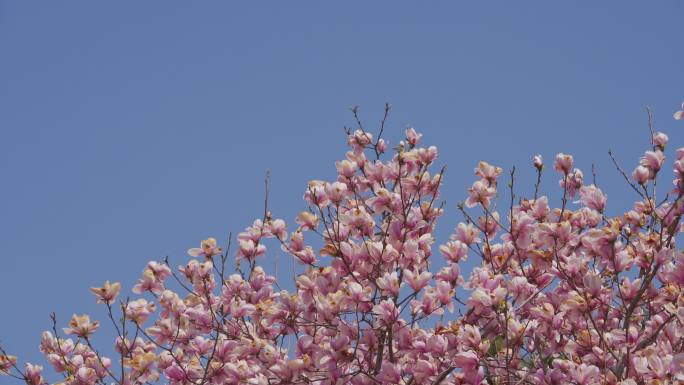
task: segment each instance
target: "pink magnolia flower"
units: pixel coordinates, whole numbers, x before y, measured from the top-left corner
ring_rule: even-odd
[[[384,361],[381,366],[380,372],[378,376],[378,380],[380,380],[382,384],[388,385],[393,384],[399,384],[401,381],[401,372],[400,368],[398,364],[393,364],[388,361]]]
[[[629,251],[630,250],[625,249],[620,251],[616,253],[613,261],[608,265],[612,265],[613,271],[618,272],[624,271],[628,269],[633,265],[634,259]]]
[[[684,120],[684,103],[683,101],[681,108],[681,110],[675,112],[673,116],[675,120]]]
[[[89,290],[96,296],[97,303],[104,303],[108,304],[113,302],[119,294],[120,290],[120,283],[116,282],[111,285],[109,281],[105,281],[104,285],[101,287],[93,287]]]
[[[650,170],[652,174],[660,170],[665,159],[664,154],[659,149],[655,151],[646,151],[644,155],[640,160],[640,164]]]
[[[669,138],[665,133],[659,132],[655,132],[657,133],[654,133],[652,138],[653,144],[662,150],[664,150],[665,147],[669,139]]]
[[[636,182],[642,185],[646,184],[650,178],[651,173],[649,169],[641,165],[638,165],[634,170],[632,174],[632,176]]]
[[[79,368],[76,372],[76,378],[78,381],[79,385],[90,385],[95,384],[98,378],[96,373],[94,369],[84,366]]]
[[[467,258],[468,248],[466,244],[457,240],[448,242],[444,245],[439,246],[440,252],[450,261],[456,263]]]
[[[556,155],[554,165],[554,169],[565,174],[569,173],[573,166],[574,161],[572,156],[567,154],[560,153]]]
[[[439,305],[445,306],[450,312],[454,312],[454,307],[452,299],[454,295],[455,291],[451,284],[448,282],[442,281],[438,281],[435,286],[435,292],[434,290],[436,300],[441,304]]]
[[[438,155],[438,151],[436,146],[431,146],[426,149],[424,148],[420,148],[416,151],[418,151],[418,157],[421,163],[428,165],[434,162]]]
[[[372,294],[372,287],[365,287],[361,286],[358,282],[352,282],[347,285],[347,290],[349,294],[349,298],[352,302],[356,303],[365,302],[369,301]]]
[[[259,256],[265,255],[266,250],[266,246],[261,243],[257,244],[250,239],[246,240],[239,240],[238,245],[238,250],[237,254],[238,258],[244,258],[248,260],[252,260]]]
[[[50,331],[44,331],[41,338],[40,351],[45,354],[57,353],[60,356],[68,355],[72,353],[74,348],[74,342],[70,339],[59,339],[54,336]]]
[[[448,348],[448,340],[444,336],[440,335],[431,335],[428,339],[425,346],[427,351],[433,354],[440,355],[445,354]]]
[[[674,355],[671,362],[672,370],[673,373],[679,373],[675,378],[679,381],[680,381],[684,380],[684,379],[681,373],[684,373],[684,351],[683,353],[679,353]]]
[[[303,250],[295,252],[293,252],[293,254],[301,263],[309,265],[316,263],[317,259],[312,247],[310,246],[306,246]]]
[[[604,210],[607,198],[600,189],[592,184],[588,186],[582,186],[580,189],[580,200],[585,206],[598,211],[601,212]]]
[[[290,239],[287,246],[282,246],[282,250],[290,252],[302,251],[305,247],[304,242],[304,236],[300,228],[295,232],[291,233]]]
[[[334,204],[338,204],[346,197],[348,193],[348,189],[347,185],[341,182],[337,181],[333,183],[326,185],[326,193],[330,200]]]
[[[387,150],[388,142],[381,138],[379,139],[378,139],[376,148],[379,153],[383,153]]]
[[[420,273],[407,269],[403,271],[404,278],[408,284],[413,290],[417,292],[421,290],[427,285],[429,281],[432,277],[431,273],[427,271],[420,272]]]
[[[393,295],[398,295],[400,288],[397,272],[386,272],[382,277],[378,278],[376,282],[379,289],[386,293]]]
[[[624,277],[620,283],[620,293],[625,299],[630,300],[636,296],[639,291],[639,286],[641,286],[641,279],[638,278],[633,281],[630,280],[629,277]]]
[[[479,228],[483,230],[490,238],[494,238],[499,227],[500,219],[500,215],[497,211],[493,211],[495,212],[487,213],[479,217],[478,218],[478,224]]]
[[[336,162],[336,168],[340,176],[342,176],[346,178],[350,178],[354,176],[357,169],[357,165],[354,161],[346,160],[347,159]]]
[[[140,299],[129,302],[125,310],[126,317],[136,323],[140,325],[146,322],[149,317],[155,310],[155,305],[142,298]]]
[[[497,178],[501,175],[502,171],[503,171],[501,167],[497,167],[489,164],[488,162],[480,161],[477,168],[474,169],[476,175],[486,181],[488,186],[495,186]]]
[[[398,209],[401,204],[400,198],[398,194],[389,192],[386,188],[380,188],[375,192],[375,196],[372,197],[367,200],[367,204],[376,212],[381,212],[384,210],[392,212]]]
[[[464,352],[457,353],[454,357],[452,361],[455,366],[461,368],[465,371],[471,370],[475,368],[479,365],[479,358],[474,352],[469,350]]]
[[[87,338],[99,327],[99,321],[90,321],[90,317],[86,314],[78,316],[74,313],[69,323],[69,328],[65,328],[63,329],[66,334],[72,334],[76,335],[80,337]]]
[[[468,246],[472,245],[474,243],[478,243],[482,241],[478,238],[479,230],[475,226],[471,224],[459,223],[456,228],[454,234],[452,235],[452,239],[463,243]]]
[[[543,168],[543,160],[542,156],[538,154],[533,157],[533,165],[537,170],[541,171]]]
[[[353,147],[360,147],[361,150],[366,146],[370,145],[372,143],[373,135],[367,132],[361,130],[357,130],[351,135],[349,135],[348,140],[349,144]]]
[[[603,283],[599,275],[594,272],[585,274],[583,278],[583,283],[588,293],[596,298],[601,292],[603,287]]]
[[[593,384],[599,379],[600,373],[599,368],[593,365],[588,365],[583,363],[575,367],[571,367],[570,372],[571,376],[578,385],[586,385]]]
[[[462,282],[462,278],[460,274],[460,269],[458,263],[451,263],[446,266],[441,268],[437,275],[434,277],[438,280],[443,281],[450,284],[450,286],[454,287]]]
[[[568,173],[565,177],[559,180],[559,184],[561,188],[567,189],[568,195],[573,198],[576,194],[576,193],[583,185],[584,180],[582,171],[576,168],[572,172]]]
[[[444,313],[443,306],[444,304],[440,301],[439,294],[433,287],[426,287],[421,298],[418,300],[411,300],[411,306],[412,312],[415,316],[419,316],[440,315]]]
[[[281,219],[276,219],[267,222],[265,230],[267,234],[275,237],[280,240],[285,240],[287,237],[287,227],[285,221]]]
[[[165,263],[161,263],[156,261],[149,261],[146,268],[147,269],[151,270],[156,278],[160,281],[164,281],[171,276],[171,271],[169,267]],[[207,262],[210,263],[212,262]]]
[[[185,372],[178,365],[174,364],[163,370],[165,376],[173,383],[181,383],[185,378]]]
[[[318,227],[319,220],[318,216],[308,211],[303,211],[297,217],[296,221],[300,226],[301,230],[312,230]]]
[[[468,189],[469,197],[465,200],[465,205],[470,208],[474,207],[478,204],[482,204],[483,208],[488,208],[490,203],[491,198],[496,195],[496,189],[489,186],[481,180],[479,180],[474,182],[472,186]]]
[[[532,236],[535,230],[536,219],[527,213],[522,212],[520,213],[514,213],[510,234],[504,234],[502,237],[507,240],[513,240],[514,236],[516,246],[523,249],[527,249],[530,245],[533,239]],[[535,204],[536,214],[543,218],[547,215],[541,208],[537,208],[538,205]],[[532,214],[535,214],[535,211],[531,211]]]
[[[17,357],[16,356],[0,354],[0,374],[8,374],[17,361]]]
[[[399,315],[399,310],[391,300],[387,299],[382,301],[378,304],[373,307],[373,311],[377,316],[380,321],[386,325],[391,325],[396,320]]]
[[[422,134],[417,133],[413,127],[410,127],[405,130],[406,138],[407,142],[412,146],[416,146],[419,141],[422,137]]]
[[[482,289],[478,288],[473,292],[468,300],[468,306],[473,309],[474,314],[481,314],[492,306],[492,299],[489,294]]]
[[[246,302],[239,297],[231,302],[230,309],[230,313],[234,318],[239,318],[252,315],[256,310],[255,306]]]
[[[373,231],[373,227],[375,224],[373,217],[366,211],[364,207],[355,207],[346,212],[340,216],[341,221],[346,225],[352,228],[357,230],[361,233],[367,235],[371,235]]]
[[[29,385],[42,385],[47,384],[45,380],[42,375],[43,367],[39,365],[34,365],[30,363],[26,363],[25,368],[25,374],[27,381]]]
[[[413,375],[420,384],[425,379],[436,374],[437,374],[437,367],[435,363],[424,359],[419,359],[414,366],[412,371]]]
[[[475,349],[482,349],[481,342],[482,344],[481,334],[478,328],[473,326],[469,324],[465,324],[462,329],[463,333],[463,342],[469,346]]]
[[[304,194],[304,200],[312,204],[323,207],[329,205],[330,201],[327,195],[326,188],[326,182],[318,180],[313,180],[309,182],[308,188]]]
[[[143,272],[143,276],[133,288],[132,291],[137,294],[140,294],[146,291],[149,291],[153,293],[158,295],[164,290],[164,286],[162,282],[156,277],[153,270],[146,268]]]
[[[217,246],[217,242],[215,238],[209,237],[201,242],[200,248],[194,248],[188,249],[187,253],[192,257],[198,257],[202,256],[206,258],[210,258],[212,256],[217,255],[221,253],[221,248]]]

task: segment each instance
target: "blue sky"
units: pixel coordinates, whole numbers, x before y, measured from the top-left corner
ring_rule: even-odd
[[[359,104],[366,126],[378,125],[385,101],[393,104],[386,137],[395,145],[407,124],[424,133],[424,142],[440,147],[440,163],[449,165],[443,191],[448,207],[437,234],[443,242],[461,217],[455,208],[474,178],[471,171],[480,159],[520,170],[517,184],[531,192],[531,156],[540,152],[549,162],[557,152],[572,153],[587,176],[595,162],[600,187],[609,194],[609,207],[617,214],[634,200],[611,165],[606,151],[611,147],[629,171],[649,144],[644,105],[654,108],[656,128],[669,133],[672,147],[684,146],[684,125],[671,117],[684,98],[684,3],[673,1],[643,2],[487,2],[432,2],[419,6],[406,2],[187,2],[159,1],[100,3],[81,1],[36,3],[0,1],[0,237],[1,253],[0,286],[0,340],[5,348],[27,360],[43,362],[37,349],[41,331],[50,327],[49,313],[55,310],[63,324],[75,312],[88,312],[101,321],[105,316],[87,289],[108,279],[121,281],[127,294],[147,261],[168,255],[176,266],[186,261],[185,250],[210,235],[223,239],[229,231],[238,232],[262,213],[264,172],[271,170],[271,210],[290,222],[305,206],[301,198],[308,179],[334,179],[334,162],[345,154],[343,127],[354,124],[348,107]],[[558,195],[556,176],[549,172],[544,179],[547,192]]]

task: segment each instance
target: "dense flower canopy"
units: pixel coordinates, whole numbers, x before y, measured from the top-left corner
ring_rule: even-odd
[[[598,186],[587,183],[570,154],[557,154],[552,167],[559,178],[560,207],[552,207],[538,187],[545,164],[538,154],[531,165],[538,174],[533,197],[517,196],[514,170],[507,172],[482,160],[474,170],[475,179],[459,209],[464,218],[446,243],[436,245],[434,235],[437,219],[445,212],[439,193],[445,169],[434,169],[439,150],[433,146],[421,146],[422,135],[410,127],[397,147],[391,150],[379,131],[377,138],[360,126],[348,135],[349,152],[336,164],[337,176],[333,181],[311,180],[303,193],[308,207],[290,225],[268,212],[238,235],[235,244],[221,248],[214,237],[187,251],[191,261],[174,271],[167,261],[150,261],[138,283],[131,289],[138,297],[119,301],[120,284],[107,282],[92,291],[116,332],[116,358],[105,357],[92,345],[92,335],[103,325],[86,315],[74,315],[61,336],[56,326],[43,334],[39,350],[67,385],[170,383],[174,384],[407,384],[666,384],[684,381],[684,253],[676,248],[676,235],[683,231],[684,147],[675,151],[673,186],[655,188],[657,179],[665,167],[666,134],[652,131],[652,142],[630,175],[617,166],[638,199],[622,216],[610,217],[605,213],[607,198]],[[306,269],[296,277],[295,290],[286,291],[258,264],[267,262],[268,248],[276,246],[291,256]],[[21,367],[13,355],[0,351],[0,372],[34,385],[46,384],[42,366],[28,363]],[[470,257],[480,261],[472,271],[462,272],[462,262]],[[234,255],[238,266],[228,271]]]

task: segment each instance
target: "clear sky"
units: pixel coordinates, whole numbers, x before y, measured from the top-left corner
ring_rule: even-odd
[[[648,144],[645,105],[653,106],[656,128],[669,133],[672,147],[684,146],[683,124],[671,118],[684,98],[684,3],[677,1],[531,2],[423,2],[421,6],[400,1],[288,2],[63,1],[41,3],[0,0],[0,240],[0,342],[23,359],[43,362],[37,349],[41,332],[50,327],[49,312],[56,311],[63,325],[74,312],[88,312],[103,322],[106,318],[87,289],[108,279],[121,281],[127,294],[147,261],[168,255],[175,266],[187,261],[185,250],[210,235],[224,240],[228,231],[239,232],[263,211],[263,174],[270,169],[272,213],[291,222],[304,205],[301,196],[309,179],[334,179],[334,162],[345,154],[343,126],[354,124],[348,107],[358,104],[367,126],[377,125],[385,101],[393,103],[387,136],[394,145],[408,124],[423,132],[425,143],[440,146],[440,163],[449,165],[443,192],[448,207],[437,234],[443,242],[460,217],[455,208],[474,179],[471,171],[481,158],[506,168],[517,164],[520,175],[518,185],[531,192],[531,156],[540,152],[549,162],[558,151],[572,153],[588,179],[595,162],[600,187],[608,193],[610,209],[617,213],[633,201],[606,154],[611,147],[630,172]],[[556,175],[549,171],[546,176],[546,190],[557,195]]]

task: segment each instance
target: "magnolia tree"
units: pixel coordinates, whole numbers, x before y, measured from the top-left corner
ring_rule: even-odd
[[[508,172],[482,161],[475,169],[475,180],[458,209],[464,218],[444,244],[435,245],[435,226],[444,209],[439,193],[445,169],[434,170],[438,148],[420,146],[421,135],[411,128],[394,149],[382,137],[384,121],[376,137],[362,127],[348,133],[349,151],[336,163],[337,177],[332,181],[312,180],[304,192],[307,208],[289,225],[268,212],[238,235],[235,247],[222,249],[213,237],[188,251],[190,262],[174,270],[167,261],[149,262],[140,280],[131,290],[140,296],[119,300],[120,284],[107,282],[91,290],[116,332],[115,357],[105,357],[91,342],[101,323],[85,315],[73,315],[66,329],[58,330],[54,315],[52,330],[43,332],[40,350],[65,385],[169,383],[174,385],[233,384],[405,384],[667,384],[684,382],[684,253],[676,248],[676,235],[683,231],[684,147],[675,151],[673,186],[655,182],[664,171],[667,135],[651,130],[652,141],[630,176],[615,163],[638,200],[620,216],[606,216],[606,195],[595,184],[587,184],[570,155],[558,154],[551,165],[559,182],[559,207],[552,207],[538,187],[545,166],[540,155],[532,159],[538,177],[532,196],[520,196],[514,186],[515,170]],[[267,260],[268,247],[279,248],[305,267],[288,292],[259,265]],[[3,349],[0,356],[0,372],[32,385],[46,384],[42,365],[27,363],[23,366]],[[463,260],[477,259],[472,271],[462,271]]]

